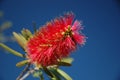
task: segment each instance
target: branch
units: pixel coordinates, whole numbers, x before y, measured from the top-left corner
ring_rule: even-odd
[[[32,69],[30,70],[25,74],[23,74],[25,75],[18,80],[23,80],[27,78],[27,77],[36,70]]]
[[[24,69],[17,78],[16,80],[21,80],[21,79],[24,75],[29,69],[30,65],[30,63],[28,63]]]

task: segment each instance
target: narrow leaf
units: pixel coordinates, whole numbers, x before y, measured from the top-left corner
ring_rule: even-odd
[[[50,79],[53,80],[57,80],[59,79],[53,78]]]
[[[12,25],[13,24],[9,21],[7,21],[3,23],[2,24],[0,27],[1,31],[3,31],[11,27]]]
[[[2,43],[0,43],[0,47],[4,48],[5,50],[13,54],[14,55],[21,57],[24,57],[23,54],[20,53],[14,50],[7,46]]]
[[[59,75],[56,71],[56,68],[49,68],[49,69],[53,75],[54,77],[50,79],[53,80],[61,80],[60,76]]]
[[[63,71],[59,69],[57,69],[57,71],[61,76],[67,80],[72,80],[72,79],[68,74]]]
[[[21,32],[25,39],[28,40],[31,36],[32,38],[32,33],[27,29],[23,29]]]
[[[39,75],[39,72],[34,72],[33,75],[33,77],[37,78],[41,77]]]
[[[20,46],[24,49],[26,48],[26,45],[27,41],[22,35],[18,34],[15,32],[13,32],[13,34],[16,40]]]
[[[61,66],[71,66],[71,64],[66,62],[58,62],[58,65]]]
[[[71,64],[73,62],[73,58],[67,57],[69,58],[64,58],[59,61],[61,63],[66,63]]]
[[[33,77],[38,78],[40,78],[40,80],[44,80],[43,73],[40,69],[39,71],[37,71],[33,72]]]
[[[25,65],[30,61],[28,60],[24,60],[22,61],[17,63],[16,65],[17,67],[21,67]]]
[[[54,77],[50,71],[45,67],[43,67],[43,69],[47,75],[49,75],[50,78],[53,78]]]

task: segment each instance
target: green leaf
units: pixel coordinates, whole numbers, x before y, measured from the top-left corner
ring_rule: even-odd
[[[72,79],[68,74],[63,71],[59,69],[55,70],[65,79],[68,80],[72,80]]]
[[[28,60],[24,60],[19,62],[16,64],[17,67],[21,67],[25,65],[30,61]]]
[[[43,78],[43,74],[42,71],[37,71],[33,73],[33,77],[37,78],[41,78],[39,79],[41,80],[45,79]]]
[[[39,72],[34,72],[33,75],[33,77],[37,78],[41,77],[39,75]]]
[[[25,39],[28,40],[31,36],[32,38],[32,33],[27,29],[23,29],[21,32]]]
[[[56,71],[56,68],[49,68],[49,69],[53,75],[54,77],[50,79],[53,80],[61,80],[60,76],[59,75]]]
[[[60,63],[61,62],[65,62],[71,64],[73,62],[73,58],[68,57],[66,58],[61,59]]]
[[[61,66],[71,66],[71,64],[70,63],[62,62],[58,62],[58,65]]]
[[[51,80],[59,80],[57,79],[54,77],[55,78],[51,78]]]
[[[72,61],[73,63],[73,58],[67,57],[69,58],[64,58],[59,61],[58,60],[58,65],[61,66],[71,66]]]
[[[7,21],[1,24],[3,25],[0,26],[0,30],[3,31],[11,27],[12,25],[13,24],[9,21]]]
[[[25,50],[27,41],[21,34],[17,34],[16,32],[13,32],[13,35],[20,46]]]
[[[52,72],[54,71],[50,71],[53,69],[52,68],[48,68],[44,67],[43,68],[45,72],[50,78],[52,80],[60,80],[58,75]]]
[[[53,78],[54,77],[52,73],[51,74],[50,70],[45,67],[43,67],[43,69],[47,75],[51,78]]]
[[[14,50],[7,46],[2,43],[0,43],[0,47],[4,48],[5,50],[13,54],[14,55],[21,57],[24,57],[23,54],[20,53]]]

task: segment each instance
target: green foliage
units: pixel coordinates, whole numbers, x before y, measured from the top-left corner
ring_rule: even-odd
[[[29,64],[29,60],[24,60],[19,62],[15,65],[18,67],[21,67],[27,64],[28,62]]]
[[[21,57],[24,57],[22,54],[14,50],[7,46],[2,43],[0,43],[0,47],[4,48],[5,50],[13,54],[14,55]]]

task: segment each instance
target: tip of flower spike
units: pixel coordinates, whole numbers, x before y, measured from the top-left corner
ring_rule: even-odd
[[[67,17],[68,16],[74,18],[75,16],[75,14],[71,11],[69,12],[64,12],[64,16]]]

